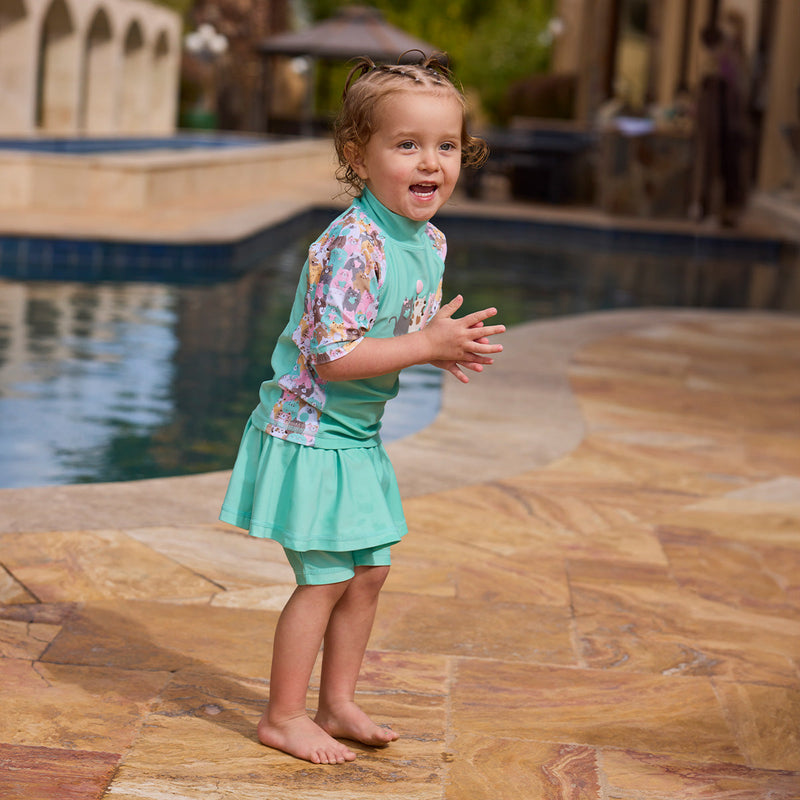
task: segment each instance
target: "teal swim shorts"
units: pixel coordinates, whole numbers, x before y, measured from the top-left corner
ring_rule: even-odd
[[[314,550],[300,552],[284,548],[286,555],[295,574],[298,585],[320,585],[337,583],[353,579],[356,566],[387,566],[391,565],[390,549],[393,543],[359,550],[338,552]]]

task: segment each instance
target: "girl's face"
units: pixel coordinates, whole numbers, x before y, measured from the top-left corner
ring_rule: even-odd
[[[415,221],[428,221],[451,196],[459,175],[461,163],[461,137],[463,110],[458,98],[449,92],[399,91],[384,98],[378,111],[378,126],[361,152],[353,153],[351,163],[355,171],[378,200],[391,211]]]

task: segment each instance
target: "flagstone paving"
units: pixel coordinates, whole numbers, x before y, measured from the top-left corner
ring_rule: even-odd
[[[394,726],[401,738],[386,749],[359,747],[356,762],[336,767],[311,765],[258,745],[254,730],[268,694],[269,656],[275,620],[292,587],[292,575],[276,544],[249,538],[215,520],[227,474],[117,484],[0,491],[0,797],[15,800],[320,799],[463,800],[537,798],[544,800],[797,800],[800,796],[800,318],[775,314],[667,310],[601,313],[528,324],[507,332],[503,358],[468,386],[446,383],[442,414],[429,429],[389,447],[404,492],[410,533],[396,551],[364,665],[358,698],[371,715]]]

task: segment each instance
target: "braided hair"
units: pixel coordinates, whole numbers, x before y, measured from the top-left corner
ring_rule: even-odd
[[[469,135],[466,126],[466,100],[462,90],[454,83],[452,74],[441,55],[426,57],[422,54],[419,63],[377,64],[367,57],[357,59],[346,80],[342,96],[342,107],[334,125],[334,142],[339,166],[336,175],[348,193],[359,196],[365,185],[351,165],[348,156],[354,148],[359,152],[365,147],[378,125],[376,110],[382,100],[396,92],[418,89],[435,93],[452,93],[462,106],[464,120],[461,133],[462,165],[476,167],[484,163],[488,155],[488,147],[482,139]]]

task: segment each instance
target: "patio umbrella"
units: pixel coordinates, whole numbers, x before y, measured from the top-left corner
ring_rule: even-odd
[[[387,23],[378,9],[362,6],[345,6],[330,18],[300,31],[277,34],[262,41],[258,48],[264,63],[263,76],[266,100],[265,105],[269,109],[272,90],[272,71],[267,64],[273,57],[310,58],[329,66],[316,74],[317,93],[324,96],[328,91],[328,81],[331,62],[344,62],[360,56],[367,56],[377,63],[417,62],[420,57],[419,50],[427,56],[440,51],[435,47]],[[301,132],[310,133],[319,128],[327,129],[329,120],[313,120],[313,99],[309,93],[305,118],[301,122]]]
[[[428,55],[438,51],[433,45],[416,38],[387,23],[379,10],[362,6],[348,6],[342,8],[332,17],[301,31],[277,34],[264,40],[257,49],[264,55],[306,56],[333,61],[346,61],[357,56],[367,56],[377,62],[397,62],[406,51],[419,50]],[[410,53],[402,61],[418,61],[419,54]]]

